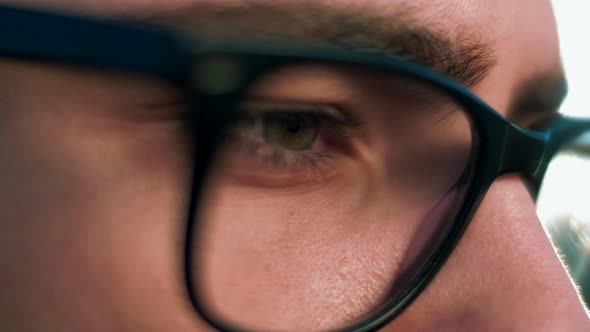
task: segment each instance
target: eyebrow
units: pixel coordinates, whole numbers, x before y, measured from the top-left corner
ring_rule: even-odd
[[[122,16],[150,24],[160,25],[190,33],[236,37],[246,36],[262,40],[287,40],[299,42],[317,42],[354,50],[405,58],[411,61],[422,64],[470,88],[474,87],[490,73],[497,63],[496,55],[488,40],[476,32],[465,29],[446,31],[440,30],[434,18],[420,19],[419,7],[396,6],[396,13],[384,13],[374,8],[367,8],[366,2],[345,6],[319,2],[276,2],[251,0],[233,3],[213,2],[197,2],[184,7],[154,12],[144,11],[130,11]],[[525,126],[551,118],[559,108],[567,93],[567,83],[561,66],[556,66],[556,70],[543,72],[526,79],[518,86],[506,115],[514,121]]]
[[[166,26],[192,33],[248,36],[264,40],[281,39],[301,41],[319,42],[359,51],[384,54],[390,56],[402,57],[427,66],[469,87],[473,87],[485,77],[496,64],[495,56],[491,47],[483,40],[473,35],[456,35],[452,38],[429,27],[427,23],[419,23],[414,18],[414,10],[407,8],[401,9],[393,14],[380,14],[375,10],[368,9],[365,4],[346,6],[332,5],[320,2],[290,3],[269,3],[252,1],[233,4],[198,2],[187,7],[155,12],[140,11],[124,13],[125,18],[130,18],[146,23]]]

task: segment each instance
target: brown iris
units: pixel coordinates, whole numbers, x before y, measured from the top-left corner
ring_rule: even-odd
[[[309,114],[297,113],[275,112],[277,113],[267,113],[262,116],[262,132],[265,142],[285,149],[301,151],[311,149],[318,135],[319,126],[317,117]]]

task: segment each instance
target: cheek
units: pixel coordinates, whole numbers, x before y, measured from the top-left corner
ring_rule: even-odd
[[[448,206],[453,203],[454,194],[438,203],[428,202],[395,204],[390,188],[373,176],[346,176],[330,184],[302,194],[295,194],[279,190],[264,190],[220,184],[213,190],[208,191],[201,205],[204,210],[197,223],[196,270],[196,289],[206,305],[223,318],[249,327],[297,330],[331,329],[352,322],[373,311],[389,293],[404,283],[413,270],[416,257],[423,255],[428,242],[438,230],[436,220],[442,219],[440,210],[448,211]]]
[[[358,204],[353,197],[342,198],[337,202],[321,198],[335,196],[323,191],[316,196],[263,198],[254,191],[229,191],[206,203],[209,207],[201,219],[200,238],[202,243],[196,250],[201,258],[200,265],[201,290],[208,305],[219,308],[220,313],[231,317],[236,315],[247,317],[246,326],[254,326],[290,329],[295,327],[309,330],[325,324],[324,329],[340,325],[342,321],[356,318],[364,314],[378,302],[391,281],[392,271],[398,268],[395,263],[403,245],[395,235],[383,233],[395,231],[386,227],[370,226],[373,221],[372,215],[359,218],[357,210],[346,207],[350,204]]]
[[[158,322],[168,310],[152,315],[146,314],[165,303],[170,303],[169,309],[181,307],[177,299],[184,295],[180,277],[190,164],[188,149],[176,127],[169,125],[127,125],[119,130],[100,117],[91,119],[79,114],[92,113],[90,109],[71,109],[69,113],[37,106],[38,112],[26,111],[3,114],[0,135],[0,255],[0,282],[3,296],[0,300],[0,312],[7,308],[16,313],[8,321],[54,327],[58,330],[66,330],[65,325],[80,327],[86,324],[112,329],[140,313]],[[35,317],[38,321],[26,323],[28,317]]]

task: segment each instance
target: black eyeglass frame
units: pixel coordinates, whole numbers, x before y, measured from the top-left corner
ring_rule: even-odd
[[[549,162],[561,146],[590,130],[590,119],[569,118],[558,115],[548,124],[535,130],[524,129],[509,121],[460,84],[424,66],[399,58],[320,46],[308,47],[289,45],[215,41],[188,37],[173,31],[134,22],[107,20],[0,5],[0,57],[95,68],[109,71],[145,75],[164,80],[182,89],[197,108],[193,116],[194,134],[199,143],[195,158],[191,204],[187,224],[187,237],[185,247],[185,275],[188,295],[195,308],[208,323],[222,331],[243,331],[218,319],[203,306],[191,284],[192,236],[196,218],[198,197],[217,147],[219,135],[231,120],[238,99],[246,87],[260,76],[281,66],[321,61],[367,67],[422,81],[447,94],[465,109],[479,138],[477,159],[475,163],[473,180],[462,207],[444,239],[405,291],[388,301],[376,312],[356,323],[337,331],[373,331],[385,325],[401,313],[429,283],[453,250],[489,187],[496,178],[506,173],[521,173],[528,181],[532,195],[536,195]],[[215,90],[200,88],[196,81],[208,77],[201,77],[198,69],[212,62],[220,66],[218,70],[239,70],[239,80],[222,84]]]

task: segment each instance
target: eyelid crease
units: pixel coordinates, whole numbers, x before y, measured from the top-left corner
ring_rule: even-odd
[[[254,101],[248,101],[240,104],[240,108],[249,111],[255,108],[257,112],[278,112],[301,113],[327,115],[339,120],[343,120],[344,116],[337,108],[331,105],[322,105],[305,103],[287,102],[276,102]]]
[[[314,115],[322,119],[327,126],[335,130],[340,135],[346,137],[356,137],[363,136],[365,124],[359,117],[354,115],[344,106],[331,103],[305,103],[294,101],[274,101],[252,100],[244,102],[239,105],[240,109],[250,113],[261,113],[266,112],[270,113],[274,112],[277,113],[281,112],[286,113]]]
[[[324,43],[342,48],[381,53],[385,55],[409,57],[470,87],[474,86],[487,76],[496,65],[496,55],[490,41],[472,29],[457,28],[451,31],[438,31],[429,20],[419,19],[421,11],[415,9],[421,7],[413,5],[397,7],[395,13],[375,9],[380,6],[366,6],[363,1],[354,2],[349,6],[341,6],[330,1],[305,1],[303,5],[297,1],[268,2],[264,1],[231,2],[229,5],[219,1],[197,1],[186,6],[162,13],[128,12],[120,16],[134,20],[166,27],[194,34],[216,35],[241,37],[245,36],[264,41],[280,40]],[[323,19],[310,19],[315,17]]]

